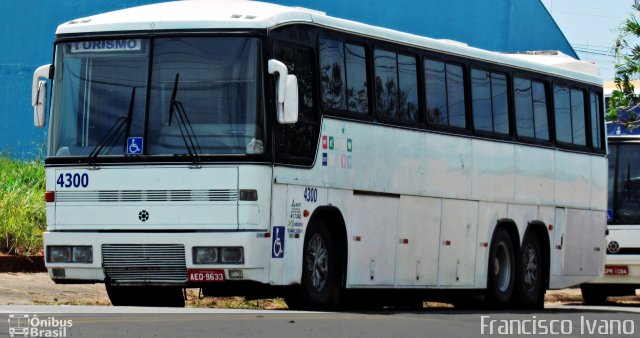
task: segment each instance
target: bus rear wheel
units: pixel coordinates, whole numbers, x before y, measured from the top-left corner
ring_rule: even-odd
[[[175,287],[131,286],[117,286],[106,283],[106,291],[113,306],[133,306],[156,307],[184,307],[185,303],[182,288]]]
[[[341,253],[334,237],[327,227],[322,222],[316,222],[308,227],[306,232],[303,252],[302,293],[304,306],[315,309],[320,309],[333,308],[337,306],[341,287]]]
[[[545,292],[544,281],[544,269],[542,253],[540,247],[539,241],[536,235],[527,235],[524,239],[518,258],[517,287],[519,296],[520,306],[525,309],[542,309],[544,306],[544,296]]]
[[[490,248],[488,267],[487,300],[490,305],[499,308],[506,308],[512,303],[513,299],[516,270],[515,272],[515,261],[514,246],[510,236],[506,230],[502,228],[498,228],[494,234]]]

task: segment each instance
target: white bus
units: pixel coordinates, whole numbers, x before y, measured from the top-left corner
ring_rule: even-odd
[[[502,54],[471,48],[456,42],[431,39],[335,18],[316,11],[251,1],[210,1],[173,1],[72,20],[57,27],[53,66],[42,66],[34,74],[35,125],[44,126],[47,85],[52,84],[46,163],[48,228],[44,236],[46,264],[50,277],[57,283],[105,283],[112,304],[183,305],[182,289],[199,286],[205,295],[284,296],[291,307],[330,308],[359,299],[350,296],[375,291],[375,297],[404,295],[417,302],[437,289],[480,294],[497,307],[542,308],[545,290],[581,284],[601,275],[603,267],[607,185],[601,81],[595,66],[557,53]]]
[[[594,280],[581,286],[584,303],[597,305],[604,304],[609,296],[622,296],[635,295],[640,285],[640,187],[637,183],[640,179],[640,130],[637,125],[628,125],[615,122],[607,122],[607,131],[609,158],[608,207],[607,226],[608,230],[607,243],[607,252],[603,277]]]

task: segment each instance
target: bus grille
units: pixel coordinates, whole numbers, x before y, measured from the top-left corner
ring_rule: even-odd
[[[110,190],[88,191],[62,191],[56,192],[56,201],[59,202],[165,202],[169,201],[188,202],[214,202],[237,201],[238,197],[238,190],[219,189],[215,190]]]
[[[187,280],[185,253],[184,246],[176,244],[145,244],[141,245],[121,244],[102,244],[102,259],[105,275],[115,282],[122,283],[167,283],[184,284]]]

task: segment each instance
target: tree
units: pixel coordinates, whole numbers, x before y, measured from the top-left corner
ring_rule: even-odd
[[[619,121],[621,116],[617,115],[619,110],[630,110],[640,104],[640,100],[635,93],[632,81],[640,76],[640,45],[638,45],[638,39],[640,39],[640,23],[635,13],[633,13],[621,24],[620,33],[615,42],[615,54],[619,61],[615,66],[616,73],[614,78],[617,89],[613,91],[612,95],[609,100],[609,104],[607,108],[607,120],[612,121],[617,121],[627,124],[636,124],[639,122],[636,114],[630,113],[624,121]],[[632,6],[635,10],[640,12],[640,3],[636,1]]]

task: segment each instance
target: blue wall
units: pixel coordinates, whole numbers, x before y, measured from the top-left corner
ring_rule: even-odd
[[[513,51],[557,49],[575,57],[575,54],[553,20],[539,0],[483,0],[469,1],[417,0],[396,0],[392,2],[381,0],[269,0],[275,3],[300,6],[324,11],[330,15],[436,38],[446,38],[465,42],[472,46],[498,51]],[[57,25],[72,19],[123,8],[163,1],[159,0],[40,0],[36,1],[0,1],[0,21],[3,26],[0,32],[0,40],[3,44],[0,58],[0,151],[16,158],[32,158],[38,155],[45,138],[45,130],[33,128],[33,115],[31,105],[31,82],[33,72],[38,66],[52,62],[54,33]]]
[[[577,58],[576,54],[540,0],[475,0],[458,1],[436,0],[396,0],[392,1],[342,0],[268,0],[272,2],[292,6],[298,6],[325,11],[329,15],[434,38],[444,38],[464,42],[471,46],[494,51],[509,52],[540,50],[558,50]]]
[[[0,22],[2,26],[0,30],[0,41],[2,45],[0,56],[0,153],[8,153],[11,157],[27,159],[37,157],[45,139],[45,129],[33,128],[33,110],[31,106],[31,85],[33,73],[38,66],[52,62],[53,54],[53,44],[56,27],[61,23],[77,18],[123,8],[163,1],[143,0],[110,0],[106,1],[74,0],[39,0],[35,1],[0,1]]]

